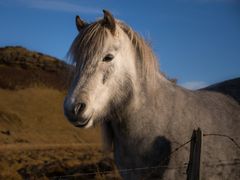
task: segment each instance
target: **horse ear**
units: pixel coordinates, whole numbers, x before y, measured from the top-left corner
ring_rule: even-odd
[[[86,24],[79,16],[76,16],[75,20],[76,22],[76,26],[79,32],[83,29]]]
[[[104,15],[103,24],[110,29],[111,33],[114,35],[116,28],[116,23],[114,18],[110,12],[106,10],[103,10]]]

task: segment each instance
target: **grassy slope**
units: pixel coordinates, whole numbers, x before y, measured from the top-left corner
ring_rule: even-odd
[[[75,177],[78,179],[119,179],[119,175],[114,164],[112,158],[107,160],[100,150],[100,135],[99,128],[85,130],[73,127],[63,116],[62,105],[65,93],[58,90],[45,87],[33,87],[17,90],[12,90],[0,89],[0,155],[0,179],[47,179],[58,178],[65,175],[67,179]],[[99,173],[102,171],[111,171],[112,173],[105,174]],[[90,175],[83,175],[86,173],[90,173]]]
[[[66,119],[63,114],[62,104],[63,104],[64,93],[54,89],[45,88],[37,87],[29,88],[16,91],[0,89],[0,131],[3,133],[0,133],[0,144],[19,143],[32,143],[36,144],[41,143],[50,144],[54,143],[58,144],[63,143],[80,143],[84,142],[93,143],[100,142],[99,135],[99,129],[97,128],[86,130],[81,129],[73,127]],[[4,134],[3,132],[10,132]]]
[[[48,56],[19,47],[8,47],[6,48],[0,48],[0,154],[0,179],[29,179],[33,178],[47,179],[55,176],[64,175],[75,175],[79,173],[97,173],[84,177],[77,177],[81,179],[92,178],[101,179],[114,177],[115,179],[119,177],[116,172],[107,176],[98,172],[100,171],[115,169],[114,165],[108,161],[101,160],[103,156],[100,150],[100,131],[98,127],[93,129],[85,130],[73,127],[66,119],[63,114],[63,101],[71,74],[71,66],[69,72],[69,66],[62,62],[52,57]],[[93,147],[88,144],[94,143]]]
[[[71,79],[71,66],[53,57],[36,52],[30,51],[24,48],[18,46],[16,47],[10,47],[0,48],[0,144],[19,143],[63,143],[96,142],[100,142],[99,133],[99,129],[98,128],[87,130],[78,129],[72,126],[65,118],[63,114],[63,100]]]

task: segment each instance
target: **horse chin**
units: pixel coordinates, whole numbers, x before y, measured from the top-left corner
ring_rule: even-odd
[[[93,126],[93,121],[92,117],[90,117],[88,118],[82,119],[82,118],[78,120],[74,123],[74,127],[75,126],[79,128],[88,128],[92,126]]]

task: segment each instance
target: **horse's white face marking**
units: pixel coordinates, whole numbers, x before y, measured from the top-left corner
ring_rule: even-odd
[[[84,127],[86,128],[90,127],[95,123],[105,117],[111,108],[117,104],[124,100],[125,96],[129,93],[126,86],[131,86],[125,82],[129,82],[129,79],[136,79],[135,54],[131,41],[128,37],[119,26],[116,26],[116,31],[114,37],[108,30],[107,32],[103,47],[97,47],[101,50],[94,50],[92,51],[101,52],[93,56],[93,59],[86,59],[88,65],[84,65],[80,63],[75,66],[80,68],[76,71],[81,74],[75,76],[72,86],[69,91],[68,95],[65,101],[68,99],[74,99],[75,103],[85,102],[85,109],[81,115],[83,119],[90,119]],[[80,54],[79,59],[84,58],[84,54],[82,57]],[[76,121],[75,125],[79,125]]]

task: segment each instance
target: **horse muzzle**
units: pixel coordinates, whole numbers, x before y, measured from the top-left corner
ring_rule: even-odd
[[[64,113],[67,118],[74,126],[82,128],[86,126],[89,122],[91,118],[91,116],[86,118],[86,117],[83,116],[83,114],[86,109],[86,104],[83,102],[78,103],[74,103],[74,101],[72,101],[67,98],[66,98],[64,102]]]

